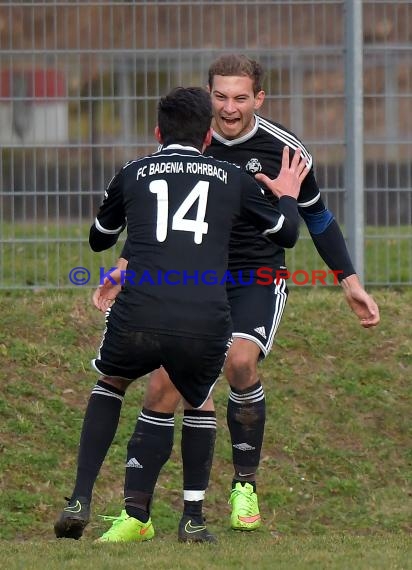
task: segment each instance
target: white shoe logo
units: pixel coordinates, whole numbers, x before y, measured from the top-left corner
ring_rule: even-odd
[[[259,326],[261,327],[257,327],[253,330],[256,332],[260,335],[266,340],[266,331],[264,326]]]
[[[246,443],[242,443],[238,444],[234,444],[233,447],[238,449],[242,451],[250,451],[255,450],[255,447],[252,446]]]
[[[68,507],[64,508],[64,511],[74,513],[80,513],[81,509],[81,503],[77,500],[75,505],[67,506]]]
[[[132,458],[126,463],[126,467],[137,468],[143,468],[143,464],[142,466],[137,459],[133,458]]]
[[[198,532],[200,532],[206,530],[206,526],[202,525],[198,525],[196,526],[192,525],[192,521],[190,519],[185,525],[184,529],[188,534],[192,534]]]

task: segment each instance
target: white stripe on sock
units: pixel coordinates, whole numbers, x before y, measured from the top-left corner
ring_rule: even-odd
[[[200,501],[204,499],[205,495],[205,490],[184,490],[184,501]]]

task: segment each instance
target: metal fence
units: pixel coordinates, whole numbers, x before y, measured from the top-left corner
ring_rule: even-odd
[[[354,259],[366,264],[361,269],[366,285],[412,285],[412,3],[408,1],[353,0],[211,1],[79,1],[0,1],[0,288],[72,287],[68,275],[71,268],[81,266],[91,271],[91,285],[98,282],[98,266],[110,266],[120,249],[102,255],[91,254],[87,245],[88,228],[100,203],[105,185],[122,162],[155,149],[154,132],[157,98],[176,85],[204,85],[210,61],[222,52],[241,52],[261,60],[266,70],[264,114],[292,129],[313,153],[316,174],[324,196],[352,244]],[[323,267],[310,239],[303,235],[297,247],[288,254],[288,266],[309,270]],[[358,36],[361,57],[351,59]],[[360,98],[356,100],[356,76],[360,82]],[[357,195],[347,186],[350,181],[356,188]],[[355,160],[362,156],[361,170]],[[359,203],[363,216],[357,216]],[[354,232],[361,240],[352,240]],[[357,37],[356,26],[362,26]]]

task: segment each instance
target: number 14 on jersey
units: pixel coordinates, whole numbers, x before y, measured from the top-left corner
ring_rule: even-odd
[[[199,181],[193,188],[181,204],[173,216],[172,221],[172,230],[191,232],[194,234],[194,244],[201,244],[204,236],[208,231],[208,223],[204,221],[206,212],[209,186],[209,182],[205,181]],[[166,180],[162,179],[157,179],[150,182],[149,189],[157,198],[157,210],[156,237],[159,242],[163,242],[167,239],[168,228],[169,206],[168,184]],[[192,220],[184,217],[197,200],[197,205],[196,218]]]

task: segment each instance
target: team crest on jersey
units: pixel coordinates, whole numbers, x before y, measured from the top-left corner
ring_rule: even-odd
[[[255,174],[261,171],[262,170],[262,166],[258,159],[256,158],[251,158],[246,165],[245,170],[253,174]]]

